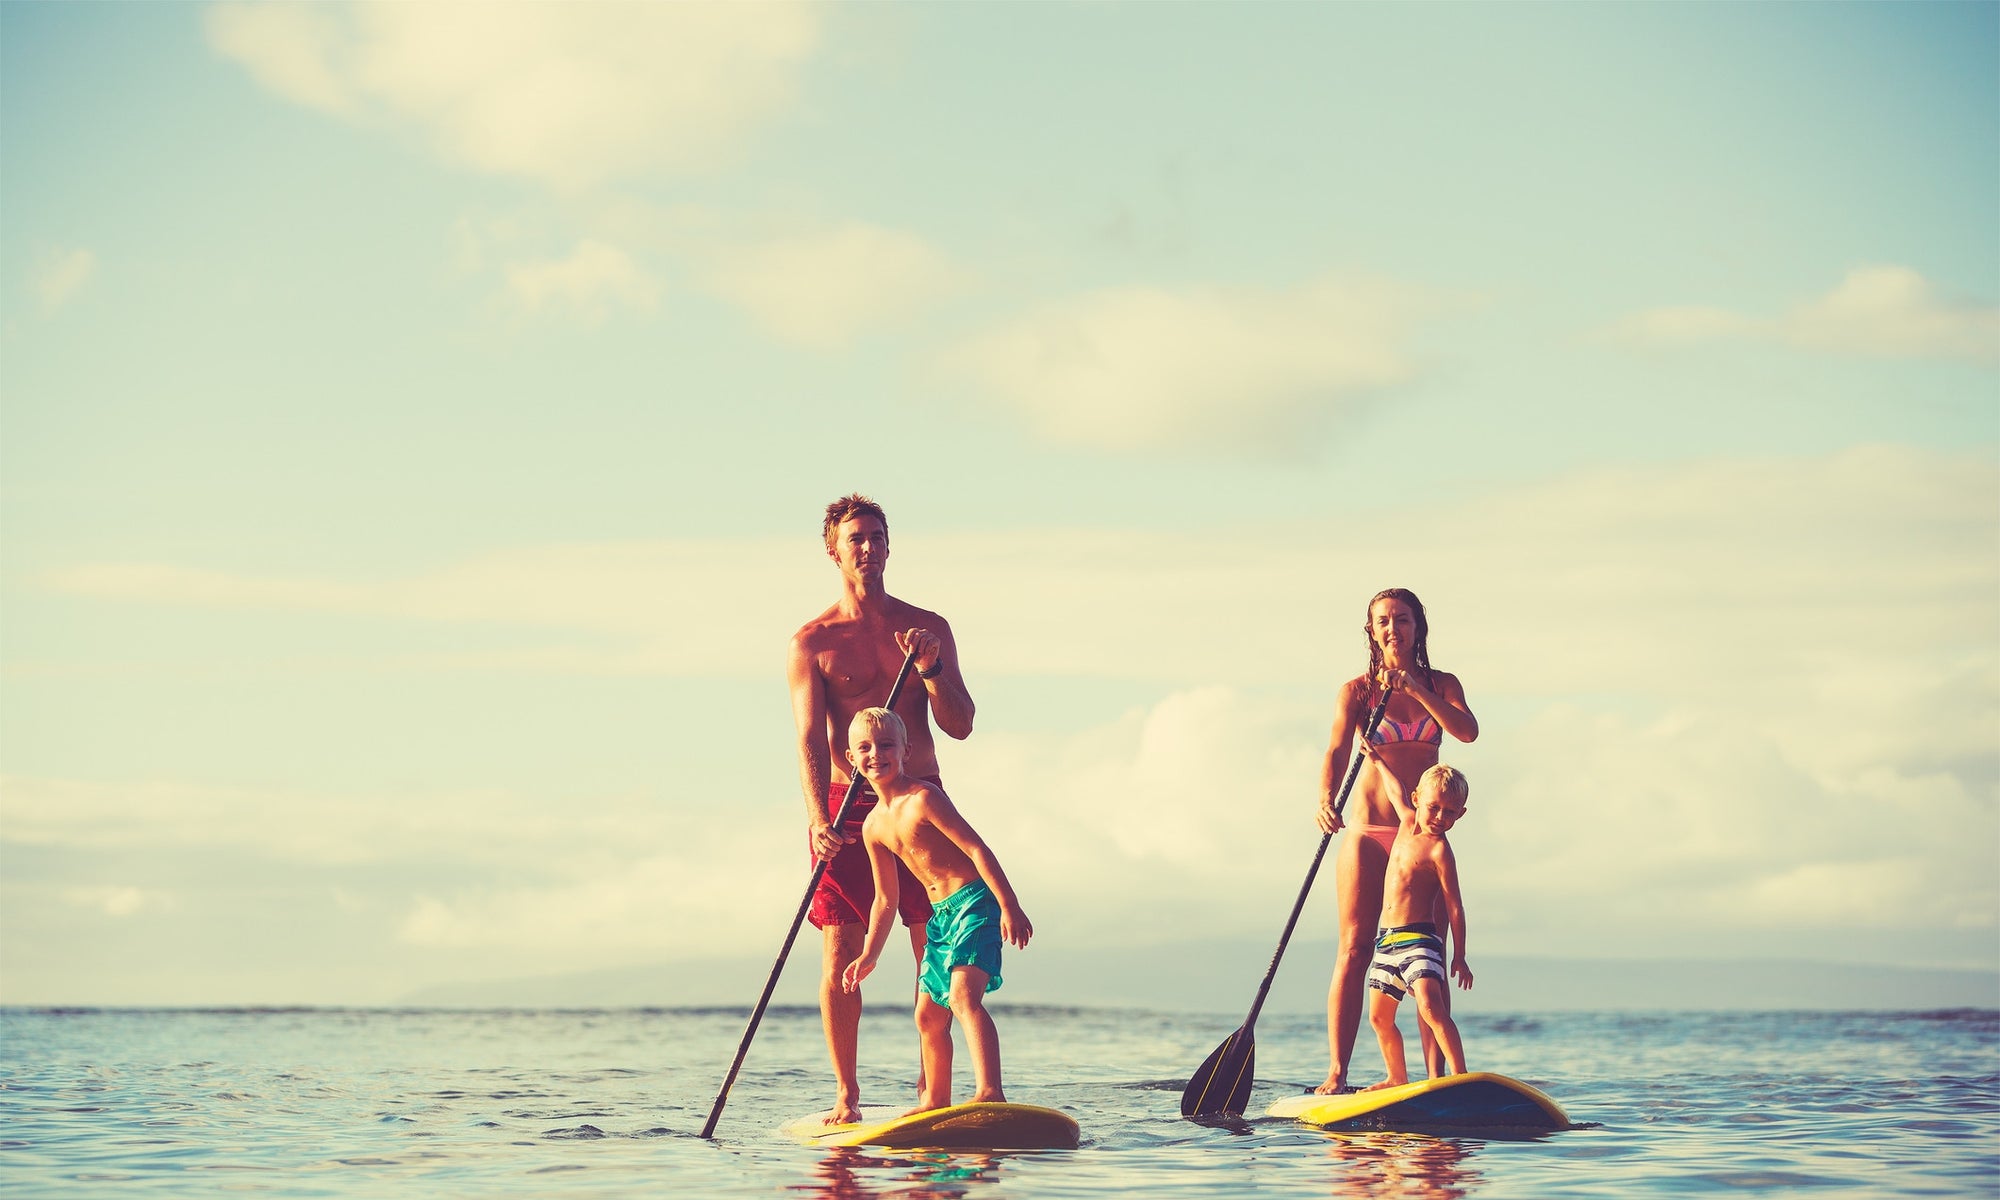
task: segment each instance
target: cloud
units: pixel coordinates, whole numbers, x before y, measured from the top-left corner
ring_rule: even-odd
[[[1507,953],[1544,952],[1553,936],[1584,936],[1623,953],[1753,953],[1775,936],[1791,955],[1897,955],[1911,925],[1978,942],[1999,924],[2000,645],[1992,601],[2000,586],[2000,471],[1987,457],[1863,447],[1815,460],[1719,461],[1594,471],[1483,496],[1401,508],[1392,545],[1349,523],[1259,529],[1001,531],[899,540],[895,589],[951,615],[976,696],[998,674],[1031,677],[1061,706],[1069,677],[1136,681],[1144,701],[1040,729],[983,709],[980,733],[943,751],[947,786],[1007,865],[1032,916],[1084,946],[1131,938],[1134,930],[1218,935],[1265,929],[1291,900],[1315,841],[1310,821],[1332,686],[1361,666],[1360,605],[1384,584],[1413,586],[1430,604],[1434,658],[1463,679],[1485,733],[1447,756],[1470,773],[1474,801],[1459,841],[1480,944]],[[281,794],[158,783],[133,785],[2,779],[10,843],[170,857],[230,845],[274,860],[335,866],[407,858],[425,871],[388,906],[405,945],[496,953],[531,946],[542,963],[599,962],[671,951],[726,953],[779,927],[798,887],[796,809],[765,799],[702,805],[645,795]],[[742,543],[663,542],[524,549],[387,581],[284,579],[133,565],[77,568],[47,581],[73,593],[139,602],[520,627],[529,640],[512,661],[413,661],[401,668],[706,673],[772,681],[776,648],[832,580],[814,540]],[[702,745],[708,728],[692,717],[676,735]]]
[[[1323,743],[1322,714],[1239,689],[1211,686],[1176,691],[1103,724],[1063,731],[987,731],[947,750],[945,783],[963,812],[993,847],[1033,918],[1065,929],[1065,940],[1085,945],[1241,932],[1247,919],[1267,918],[1290,897],[1272,901],[1274,862],[1303,873],[1318,833],[1311,820]],[[1293,859],[1279,859],[1286,846],[1299,850]]]
[[[708,279],[716,292],[749,312],[757,321],[783,340],[821,349],[842,346],[864,331],[910,317],[960,287],[961,272],[939,251],[915,235],[860,223],[850,223],[836,227],[736,246],[717,254]]]
[[[97,266],[97,256],[89,249],[55,249],[42,255],[34,270],[32,284],[35,295],[44,312],[53,312],[73,300],[94,277]]]
[[[783,0],[749,5],[692,1],[672,4],[488,4],[466,3],[299,5],[216,4],[207,11],[207,36],[215,51],[244,65],[259,83],[288,100],[344,118],[415,129],[449,159],[485,172],[527,178],[572,191],[653,172],[695,170],[721,159],[789,100],[795,72],[816,47],[820,17],[812,5]]]
[[[339,11],[329,6],[230,3],[214,5],[206,11],[205,26],[211,48],[243,64],[264,87],[296,103],[337,115],[351,114],[359,106],[359,96],[347,77],[353,67],[347,61],[351,34]]]
[[[407,944],[442,949],[495,949],[611,961],[672,954],[733,954],[772,935],[797,903],[809,868],[802,831],[789,821],[779,831],[770,820],[753,822],[759,837],[717,829],[723,822],[711,819],[680,830],[666,842],[675,850],[656,854],[633,853],[634,840],[605,841],[599,858],[586,869],[566,868],[548,883],[523,885],[517,881],[418,896],[397,924],[397,938]]]
[[[1135,680],[1169,687],[1315,685],[1354,667],[1364,598],[1390,583],[1414,587],[1434,607],[1437,661],[1528,697],[1627,692],[1678,704],[1729,687],[1805,735],[1826,709],[1854,715],[1832,752],[1873,756],[1903,736],[1872,718],[1876,704],[1927,705],[1927,727],[1961,746],[1983,746],[1996,712],[1966,701],[1994,692],[1993,598],[2000,584],[2000,472],[1988,458],[1868,446],[1808,460],[1730,460],[1588,471],[1513,489],[1398,509],[1399,538],[1385,543],[1364,523],[1342,520],[1247,529],[1042,529],[899,537],[894,589],[950,616],[975,673]],[[80,564],[40,576],[43,588],[129,602],[386,618],[519,629],[512,665],[529,669],[766,677],[774,651],[803,618],[801,606],[832,589],[832,572],[812,538],[731,542],[690,540],[525,547],[383,580],[293,578],[145,563]],[[492,659],[413,661],[413,667],[493,667]],[[1238,613],[1254,597],[1254,619],[1218,622],[1215,614]]]
[[[10,847],[60,848],[77,862],[141,861],[150,870],[199,879],[198,862],[264,863],[316,897],[326,878],[354,881],[334,887],[332,905],[348,914],[400,907],[394,935],[404,943],[432,948],[532,950],[549,962],[584,963],[680,952],[725,953],[779,926],[802,885],[803,839],[791,806],[730,804],[713,813],[701,806],[647,793],[554,796],[489,791],[319,792],[197,785],[164,781],[111,782],[0,776],[6,800],[5,836]],[[113,918],[178,907],[172,894],[155,888],[81,882],[55,885],[62,902]]]
[[[270,578],[164,564],[114,563],[88,565],[51,572],[43,583],[62,593],[229,610],[267,610],[512,627],[554,639],[474,658],[432,659],[406,664],[428,669],[521,669],[592,673],[726,674],[765,669],[801,619],[796,598],[823,594],[832,575],[814,538],[801,541],[615,543],[519,548],[410,577],[372,582],[300,578]]]
[[[593,239],[584,239],[565,259],[515,264],[506,269],[508,295],[523,311],[535,313],[553,310],[567,311],[592,321],[602,319],[613,306],[650,311],[657,304],[658,288],[653,279],[619,248]]]
[[[97,885],[64,888],[62,892],[63,899],[75,906],[92,910],[108,917],[121,918],[133,916],[147,910],[170,906],[172,900],[164,894],[129,886]]]
[[[945,355],[946,371],[969,382],[1049,442],[1119,451],[1215,451],[1253,460],[1295,458],[1362,394],[1413,380],[1417,369],[1401,346],[1417,319],[1438,306],[1409,287],[1322,279],[1289,289],[1267,290],[1209,287],[1108,289],[1052,303],[969,339]]]
[[[1919,273],[1901,266],[1873,266],[1853,270],[1831,293],[1799,305],[1780,317],[1766,318],[1703,307],[1661,308],[1636,315],[1613,329],[1616,338],[1641,347],[1670,347],[1726,340],[1762,341],[1839,354],[1897,358],[1927,358],[1961,360],[1987,366],[2000,366],[2000,308],[1944,299]]]
[[[1681,937],[1884,933],[1913,928],[2000,928],[2000,889],[1993,883],[2000,836],[1991,775],[1953,776],[1934,761],[1854,773],[1828,752],[1849,714],[1816,712],[1831,728],[1809,742],[1759,701],[1722,691],[1648,721],[1571,702],[1547,705],[1492,746],[1476,776],[1473,824],[1463,827],[1467,853],[1482,862],[1482,882],[1515,937],[1524,937],[1540,923],[1529,914],[1561,910],[1569,924],[1647,943]],[[1489,805],[1478,803],[1481,779],[1498,786]]]

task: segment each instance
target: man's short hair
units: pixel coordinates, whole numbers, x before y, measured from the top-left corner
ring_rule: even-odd
[[[833,551],[837,529],[843,522],[857,517],[872,516],[881,522],[884,532],[888,530],[886,515],[878,504],[871,499],[858,493],[853,493],[838,499],[826,507],[823,523],[823,536],[829,552]]]

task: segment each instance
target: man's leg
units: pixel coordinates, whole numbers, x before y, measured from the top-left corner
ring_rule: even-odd
[[[857,1064],[859,1019],[862,1009],[861,992],[846,993],[841,989],[840,976],[847,963],[858,957],[865,940],[866,924],[852,923],[824,926],[820,1003],[825,1038],[836,1079],[836,1097],[829,1124],[852,1123],[861,1120]]]
[[[926,942],[926,926],[921,924],[907,927],[917,968],[916,978],[913,982],[913,1001],[919,1005],[927,1000],[921,988],[921,974]],[[921,1043],[916,1087],[920,1100],[924,1093],[927,1075]]]

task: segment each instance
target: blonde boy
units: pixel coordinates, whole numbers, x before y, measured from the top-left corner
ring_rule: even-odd
[[[863,950],[843,971],[842,987],[851,993],[875,968],[898,910],[898,859],[926,889],[935,912],[927,926],[915,1015],[922,1046],[922,1082],[917,1113],[951,1104],[952,1017],[958,1018],[973,1060],[974,1090],[970,1102],[1004,1102],[997,1033],[982,996],[1000,985],[1001,942],[1024,948],[1033,930],[996,858],[938,785],[902,773],[907,734],[901,718],[884,708],[858,711],[849,730],[847,758],[881,799],[861,831],[874,878],[875,895]]]
[[[1451,950],[1450,976],[1468,990],[1474,981],[1465,959],[1466,921],[1453,852],[1445,835],[1465,811],[1470,786],[1462,772],[1439,763],[1420,776],[1412,804],[1392,847],[1386,872],[1376,953],[1366,984],[1371,991],[1370,1020],[1380,1043],[1389,1077],[1375,1088],[1408,1083],[1403,1041],[1396,1024],[1397,1007],[1406,990],[1415,996],[1420,1019],[1444,1051],[1448,1075],[1466,1071],[1462,1042],[1451,1013],[1442,940],[1434,916],[1441,902],[1448,918]]]

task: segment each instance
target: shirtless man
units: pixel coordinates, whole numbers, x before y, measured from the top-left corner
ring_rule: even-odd
[[[906,654],[914,647],[913,674],[895,708],[907,729],[905,773],[937,783],[940,779],[930,720],[952,738],[963,740],[972,730],[975,708],[961,674],[954,640],[945,618],[889,595],[882,580],[890,552],[886,517],[875,503],[855,493],[828,505],[823,525],[828,554],[840,572],[839,600],[799,629],[790,642],[787,673],[798,736],[798,755],[812,854],[830,862],[810,905],[809,918],[824,937],[819,1002],[837,1089],[830,1125],[861,1119],[856,1060],[861,994],[841,990],[841,970],[860,954],[875,893],[870,864],[861,842],[862,823],[877,801],[865,783],[840,830],[831,824],[852,777],[847,756],[849,724],[861,709],[882,705]],[[916,957],[921,960],[931,910],[925,887],[912,877],[900,878],[899,909]]]

